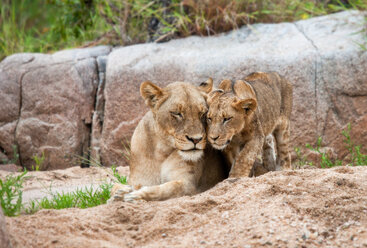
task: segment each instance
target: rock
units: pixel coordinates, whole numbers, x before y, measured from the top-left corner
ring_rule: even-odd
[[[312,164],[317,166],[320,165],[321,161],[322,161],[321,156],[319,153],[311,150],[309,150],[305,152],[305,157],[307,161],[307,162],[311,162],[314,163]],[[337,159],[337,155],[332,147],[322,147],[321,149],[320,147],[320,152],[325,154],[333,163],[335,163]]]
[[[364,44],[363,35],[359,32],[362,15],[361,13],[352,11],[317,18],[304,21],[297,22],[296,25],[303,34],[309,39],[317,53],[315,61],[315,65],[317,69],[315,72],[315,98],[316,105],[314,110],[316,114],[317,132],[318,136],[322,136],[325,146],[334,148],[335,152],[342,158],[347,154],[347,152],[341,130],[346,129],[349,122],[352,126],[351,136],[356,144],[366,144],[367,138],[367,82],[366,78],[367,74],[367,53],[359,48],[359,44]]]
[[[12,247],[10,241],[9,236],[6,225],[5,217],[3,213],[1,206],[0,209],[0,247],[3,248],[8,248]]]
[[[276,71],[288,78],[294,86],[294,94],[291,130],[291,149],[296,146],[303,148],[306,143],[315,145],[318,137],[323,136],[323,149],[332,150],[338,159],[344,159],[347,154],[341,131],[346,128],[348,123],[352,124],[351,136],[356,144],[367,144],[367,54],[356,44],[365,42],[363,35],[359,32],[364,21],[364,12],[348,11],[291,23],[269,24],[257,24],[224,34],[211,37],[190,37],[159,44],[153,43],[123,47],[112,50],[109,46],[61,51],[51,55],[26,53],[9,56],[0,62],[0,158],[13,162],[13,145],[19,155],[18,163],[31,169],[34,164],[33,155],[46,157],[41,169],[65,168],[80,163],[74,156],[86,156],[97,163],[108,165],[127,165],[129,158],[128,150],[130,138],[136,125],[148,110],[139,94],[140,83],[149,80],[163,86],[174,81],[187,81],[197,85],[209,77],[214,78],[216,85],[224,78],[239,79],[254,71]],[[317,162],[317,156],[313,156],[313,161]]]
[[[104,97],[105,79],[105,75],[107,59],[107,56],[102,56],[97,58],[98,71],[99,75],[98,89],[97,90],[95,99],[96,99],[95,105],[92,122],[91,142],[90,147],[91,145],[91,151],[90,156],[97,162],[101,163],[100,152],[100,146],[102,134],[102,130],[104,117],[104,107],[105,101]]]
[[[148,109],[139,95],[139,86],[144,81],[149,80],[163,86],[174,81],[187,81],[197,85],[209,77],[213,77],[217,85],[221,79],[227,78],[240,79],[254,71],[276,71],[282,74],[292,82],[294,89],[291,136],[291,147],[298,146],[303,147],[305,143],[315,144],[318,136],[323,136],[325,146],[334,147],[337,154],[343,157],[346,150],[342,141],[341,131],[349,121],[353,127],[352,136],[356,138],[357,143],[367,143],[367,107],[367,53],[362,51],[356,43],[363,43],[363,36],[359,32],[364,21],[363,12],[349,11],[292,23],[268,24],[257,24],[215,37],[191,37],[172,41],[162,44],[147,44],[131,46],[115,49],[108,57],[106,76],[104,117],[101,146],[101,155],[105,164],[125,164],[121,154],[123,150],[122,141],[130,137],[136,125]]]
[[[0,146],[7,154],[11,154],[11,145],[17,145],[20,156],[20,163],[30,169],[35,163],[32,158],[35,154],[40,158],[44,153],[45,159],[40,169],[50,169],[65,168],[78,164],[76,157],[88,154],[92,124],[92,117],[94,109],[96,92],[99,84],[99,75],[96,56],[106,55],[110,51],[110,47],[97,47],[89,49],[78,49],[62,51],[52,55],[36,54],[16,54],[5,59],[0,64],[0,82],[1,92],[6,102],[1,105],[0,120]]]
[[[13,172],[19,172],[23,170],[23,168],[22,167],[15,164],[0,164],[0,170],[4,171]]]

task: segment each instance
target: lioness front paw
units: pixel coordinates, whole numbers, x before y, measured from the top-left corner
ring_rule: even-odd
[[[111,195],[116,195],[114,194],[118,195],[122,196],[122,195],[132,192],[133,190],[132,186],[128,185],[118,184],[114,184],[111,190]]]
[[[128,194],[125,194],[124,197],[123,196],[125,202],[133,202],[141,200],[143,200],[141,193],[139,191],[135,191]]]
[[[111,192],[111,197],[107,202],[108,204],[115,201],[123,201],[124,199],[124,195],[133,191],[133,190],[132,186],[128,185],[116,184],[112,187]]]

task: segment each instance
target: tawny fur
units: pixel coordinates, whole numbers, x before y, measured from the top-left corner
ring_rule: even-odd
[[[131,146],[130,171],[129,184],[133,187],[118,185],[113,188],[114,199],[127,201],[142,200],[162,200],[185,195],[191,195],[206,190],[227,177],[225,161],[220,152],[206,146],[205,117],[207,110],[206,95],[211,91],[213,83],[211,79],[197,87],[187,83],[178,82],[170,84],[166,88],[161,88],[149,82],[144,82],[141,86],[141,95],[151,110],[145,115],[136,128],[132,137]]]
[[[219,86],[220,90],[211,91],[208,98],[209,111],[207,116],[208,122],[208,126],[207,130],[208,138],[212,146],[223,151],[231,167],[229,177],[240,177],[249,176],[257,156],[264,150],[264,162],[269,167],[276,167],[275,169],[291,169],[291,159],[288,146],[289,141],[290,117],[292,106],[292,85],[283,77],[276,73],[269,73],[257,72],[249,75],[243,80],[238,80],[232,85],[231,80],[223,80]],[[267,137],[274,134],[277,151],[276,165],[270,161],[275,160]],[[269,171],[275,168],[268,168]]]

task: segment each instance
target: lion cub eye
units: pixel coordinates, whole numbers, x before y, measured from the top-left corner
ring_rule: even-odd
[[[208,117],[207,120],[208,123],[211,123],[212,119]]]
[[[233,117],[227,117],[229,118],[224,118],[223,121],[223,123],[226,123],[230,121]]]
[[[181,119],[183,118],[182,114],[178,112],[170,112],[172,116],[176,118]]]

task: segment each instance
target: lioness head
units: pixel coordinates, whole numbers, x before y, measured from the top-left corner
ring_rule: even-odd
[[[224,80],[219,84],[219,89],[211,92],[208,96],[208,101],[209,110],[207,116],[207,121],[208,125],[207,130],[208,139],[214,148],[221,150],[225,148],[236,134],[240,133],[251,119],[257,106],[256,95],[250,84],[240,80],[236,81],[232,88],[232,82],[229,80]]]
[[[212,89],[213,82],[210,78],[209,80],[200,84],[200,86],[195,86],[188,83],[180,82],[171,83],[166,88],[161,88],[150,82],[145,82],[141,84],[140,91],[142,96],[145,100],[145,102],[150,108],[152,112],[159,132],[162,132],[163,137],[169,140],[170,144],[176,149],[184,160],[193,161],[199,160],[203,155],[203,151],[206,145],[205,119],[205,115],[207,111],[206,96]]]

